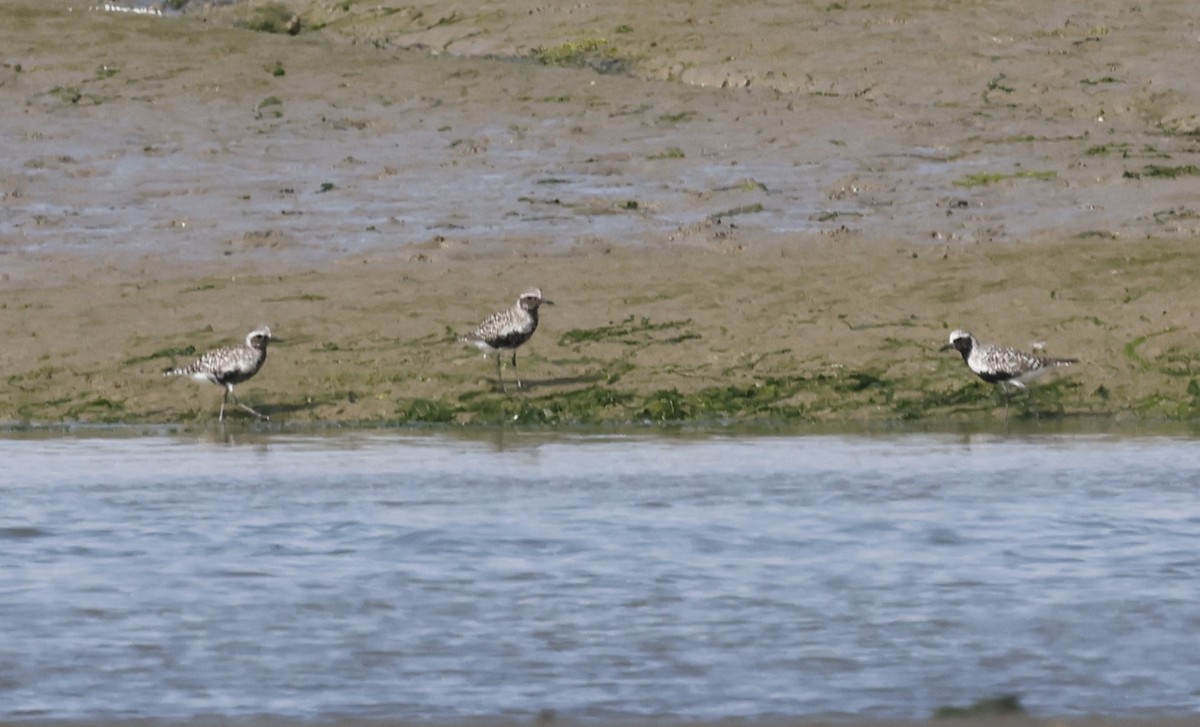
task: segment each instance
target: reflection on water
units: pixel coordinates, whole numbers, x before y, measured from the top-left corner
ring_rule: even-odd
[[[0,717],[277,715],[442,718],[478,715],[527,717],[546,707],[572,717],[663,715],[685,717],[839,714],[924,717],[939,705],[1016,692],[1038,714],[1198,712],[1200,656],[1189,636],[1200,628],[1200,512],[1195,505],[1200,463],[1193,441],[1165,438],[941,436],[851,437],[838,436],[660,439],[616,436],[547,438],[508,433],[488,442],[412,434],[188,439],[164,436],[0,439],[0,622]]]

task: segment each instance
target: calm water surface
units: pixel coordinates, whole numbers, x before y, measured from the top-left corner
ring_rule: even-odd
[[[547,707],[574,718],[658,716],[688,717],[841,714],[924,718],[937,706],[1015,692],[1035,714],[1200,712],[1200,547],[1200,448],[1190,439],[917,435],[706,438],[546,437],[507,434],[491,441],[417,435],[0,438],[0,717],[189,717],[197,715],[378,716],[443,719],[476,715],[525,717]]]

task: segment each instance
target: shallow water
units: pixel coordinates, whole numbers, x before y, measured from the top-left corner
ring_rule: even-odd
[[[924,717],[939,705],[968,703],[998,693],[1016,693],[1035,714],[1200,712],[1200,656],[1191,637],[1200,627],[1200,516],[1195,505],[1200,462],[1193,440],[1165,438],[952,436],[944,435],[699,438],[554,437],[504,433],[487,441],[423,435],[12,438],[0,440],[2,509],[0,526],[0,717],[188,717],[197,715],[378,716],[440,719],[476,715],[529,716],[546,707],[575,718],[657,716],[704,717],[830,714]]]

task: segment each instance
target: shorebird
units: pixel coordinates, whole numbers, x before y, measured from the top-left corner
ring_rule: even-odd
[[[237,406],[262,420],[270,420],[267,416],[238,401],[234,392],[234,386],[251,378],[260,370],[266,358],[268,342],[281,340],[273,338],[269,327],[263,325],[247,334],[244,345],[224,347],[206,352],[190,364],[182,367],[169,367],[163,371],[163,376],[187,376],[198,381],[206,381],[225,387],[225,392],[218,419],[223,421],[226,404],[231,396]]]
[[[482,351],[485,357],[496,353],[496,366],[498,385],[501,391],[506,391],[501,374],[501,350],[512,350],[512,367],[516,376],[516,349],[529,340],[537,328],[539,307],[543,304],[553,305],[553,301],[545,300],[539,288],[530,288],[521,294],[515,305],[508,309],[491,314],[472,332],[460,337],[461,342],[472,344]],[[521,389],[522,385],[518,375],[517,387]]]
[[[1010,385],[1020,389],[1027,389],[1027,384],[1036,377],[1058,368],[1078,364],[1078,359],[1049,357],[1026,352],[1013,348],[980,343],[972,334],[964,330],[956,329],[949,334],[949,342],[941,347],[941,351],[955,349],[961,354],[969,369],[985,382],[998,384],[1005,393],[1006,412],[1008,407],[1008,392],[1005,386]]]

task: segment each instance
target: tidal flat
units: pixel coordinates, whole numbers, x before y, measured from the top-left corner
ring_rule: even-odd
[[[1174,4],[1128,9],[1112,1],[1035,13],[1012,1],[971,15],[901,3],[731,13],[668,3],[653,8],[553,10],[522,4],[468,18],[437,2],[421,12],[371,12],[366,4],[275,3],[302,20],[298,36],[271,32],[242,6],[159,19],[29,0],[5,4],[0,19],[15,31],[0,68],[7,164],[0,178],[5,211],[0,223],[0,422],[15,426],[67,423],[202,423],[215,417],[221,389],[161,378],[160,370],[266,323],[285,341],[237,395],[278,422],[306,425],[624,425],[732,422],[862,425],[1021,421],[1189,422],[1200,413],[1194,322],[1200,222],[1191,172],[1200,158],[1196,80],[1173,73],[1180,8]],[[952,328],[968,328],[982,340],[1079,358],[1081,365],[1010,401],[970,375],[957,355],[936,351]],[[455,338],[533,284],[557,302],[518,358],[524,391],[496,392],[492,364]]]

